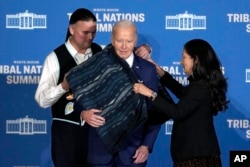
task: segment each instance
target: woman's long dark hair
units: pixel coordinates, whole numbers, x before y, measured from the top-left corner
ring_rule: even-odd
[[[194,59],[193,76],[195,80],[204,80],[207,85],[208,83],[208,86],[210,90],[212,102],[212,111],[214,115],[217,115],[219,111],[224,111],[229,107],[227,106],[229,102],[226,98],[227,86],[227,80],[224,76],[221,69],[221,63],[216,54],[214,50],[208,42],[204,40],[200,39],[194,39],[189,41],[184,45],[184,47],[185,51]]]

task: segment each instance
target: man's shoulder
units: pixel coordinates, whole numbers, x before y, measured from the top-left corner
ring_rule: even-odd
[[[60,45],[53,50],[53,51],[57,57],[62,57],[60,56],[66,57],[64,55],[68,53],[69,54],[70,54],[65,44],[66,43],[64,43]]]
[[[135,56],[135,60],[141,64],[141,65],[152,68],[155,68],[155,65],[148,61],[136,55]]]
[[[52,51],[55,51],[61,48],[65,47],[66,49],[66,47],[65,43],[63,43],[59,45]]]

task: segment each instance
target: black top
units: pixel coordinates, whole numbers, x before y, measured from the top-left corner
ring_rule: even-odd
[[[220,151],[218,142],[213,122],[213,115],[211,109],[211,101],[209,89],[205,81],[201,80],[195,80],[191,77],[188,78],[190,82],[189,86],[184,87],[169,74],[167,73],[160,79],[161,83],[174,93],[179,100],[177,104],[173,104],[167,101],[163,98],[161,96],[157,96],[153,104],[158,110],[174,120],[171,139],[171,153],[173,161],[177,161],[188,160],[193,158],[202,157],[206,157],[220,155]]]

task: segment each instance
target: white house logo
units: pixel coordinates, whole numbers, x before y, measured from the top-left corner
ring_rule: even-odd
[[[27,9],[25,12],[16,14],[7,14],[6,17],[6,28],[13,29],[31,30],[36,29],[46,29],[47,27],[46,20],[47,22],[47,16],[45,15],[38,15],[33,13],[29,13]]]
[[[173,16],[166,16],[166,25],[165,29],[172,29],[184,31],[199,30],[205,30],[206,28],[206,16],[199,16],[192,14],[191,14],[186,11],[186,12],[182,14],[178,14]]]
[[[246,69],[246,82],[250,83],[250,69]]]
[[[27,115],[25,118],[21,118],[14,120],[7,120],[6,123],[6,133],[9,134],[30,135],[39,134],[47,134],[47,121],[45,120],[38,120],[31,118],[30,119]]]

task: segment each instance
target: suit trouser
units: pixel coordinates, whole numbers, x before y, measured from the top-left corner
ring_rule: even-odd
[[[134,164],[134,159],[132,158],[135,152],[135,151],[139,146],[139,144],[131,144],[130,141],[126,141],[130,143],[129,145],[128,147],[127,145],[128,143],[123,146],[120,147],[116,152],[112,153],[108,152],[106,148],[96,130],[96,128],[91,127],[88,125],[85,126],[89,126],[88,129],[89,134],[88,135],[88,163],[88,167],[145,167],[147,163],[148,162],[146,162],[139,164]],[[143,128],[137,130],[141,132]],[[137,140],[139,140],[138,137]]]
[[[52,130],[51,134],[52,140],[52,159],[55,167],[82,167],[86,166],[87,148],[87,131],[86,127],[82,127],[79,125],[61,121],[53,120],[52,125]]]

